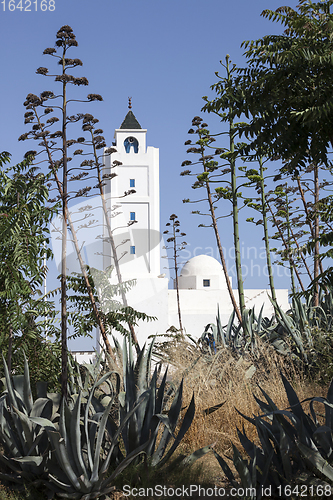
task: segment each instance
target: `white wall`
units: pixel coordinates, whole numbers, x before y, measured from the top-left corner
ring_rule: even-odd
[[[209,323],[216,323],[217,308],[219,303],[220,318],[223,326],[227,324],[230,316],[233,310],[232,305],[228,291],[224,290],[179,290],[180,296],[180,303],[183,326],[187,334],[197,338],[203,333],[205,326]],[[255,311],[258,316],[263,303],[264,304],[263,315],[270,318],[274,312],[273,307],[268,297],[270,290],[249,289],[245,291],[246,307],[249,308],[255,307]],[[178,309],[177,305],[176,290],[168,290],[168,328],[172,325],[179,329]],[[276,291],[278,303],[285,311],[289,309],[288,296],[288,289],[281,289]],[[234,290],[235,296],[237,300],[237,290]]]

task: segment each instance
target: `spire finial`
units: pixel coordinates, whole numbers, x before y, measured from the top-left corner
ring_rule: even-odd
[[[129,97],[128,100],[128,108],[131,109],[132,109],[132,105],[131,100],[133,98]]]

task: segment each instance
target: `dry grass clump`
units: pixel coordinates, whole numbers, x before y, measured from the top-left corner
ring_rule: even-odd
[[[195,392],[196,414],[191,427],[185,436],[183,441],[186,453],[213,443],[217,452],[224,455],[232,455],[231,442],[239,446],[237,430],[244,427],[247,434],[250,439],[257,441],[257,435],[255,427],[240,415],[237,410],[245,415],[250,416],[259,414],[259,408],[252,394],[264,400],[258,385],[266,392],[279,408],[286,409],[289,405],[280,374],[281,370],[292,384],[298,395],[300,401],[308,397],[326,395],[327,389],[310,382],[304,377],[301,371],[292,363],[276,353],[273,348],[264,344],[259,345],[258,354],[241,357],[232,354],[229,348],[219,348],[214,356],[203,355],[188,342],[176,340],[173,344],[168,346],[167,361],[172,364],[171,373],[171,380],[177,385],[184,376],[184,402],[186,406]],[[205,410],[226,401],[221,408],[207,415]]]

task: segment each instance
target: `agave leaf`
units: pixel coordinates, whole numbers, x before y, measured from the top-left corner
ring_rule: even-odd
[[[77,491],[80,491],[81,485],[76,474],[73,469],[69,459],[64,439],[61,436],[58,431],[49,430],[49,428],[46,428],[49,437],[52,445],[55,451],[59,464],[71,483]],[[52,473],[52,470],[49,471]]]
[[[37,466],[41,465],[44,459],[44,457],[40,456],[28,456],[24,457],[14,458],[12,460],[20,463],[28,465]]]
[[[126,400],[126,393],[124,391],[120,391],[122,392],[119,392],[118,397],[119,402],[122,407],[125,408]]]
[[[227,401],[225,401],[221,403],[210,407],[203,410],[203,412],[205,415],[209,415],[214,412],[221,408],[226,402]]]
[[[265,413],[268,418],[272,419],[273,415],[272,407],[268,404],[261,400],[253,394],[253,396],[259,407],[261,411]]]
[[[152,418],[152,422],[156,423],[157,421],[157,425],[161,422],[167,429],[171,436],[175,439],[176,437],[173,430],[170,425],[169,417],[167,415],[161,414],[154,414]]]
[[[226,346],[226,340],[222,326],[220,317],[219,304],[217,306],[217,315],[216,319],[217,325],[216,345],[222,344],[220,345]]]
[[[235,311],[234,309],[232,313],[230,316],[226,330],[225,336],[226,340],[227,343],[229,344],[232,338],[233,322],[234,324],[235,315]]]
[[[102,384],[115,372],[111,371],[107,373],[97,381],[94,382],[93,386],[90,391],[89,395],[85,409],[84,420],[84,428],[86,440],[87,448],[87,455],[89,468],[92,472],[93,468],[93,460],[92,455],[91,440],[89,437],[88,425],[89,415],[89,409],[91,404],[95,389]],[[117,372],[117,388],[120,384],[120,378]],[[113,402],[113,398],[112,398],[110,402]]]
[[[6,407],[2,406],[0,408],[0,434],[3,440],[2,444],[7,446],[7,450],[11,450],[10,451],[11,456],[21,456],[22,452],[20,443],[17,438],[17,433],[14,433],[12,427],[12,422],[11,415],[8,411]]]
[[[257,322],[257,329],[258,335],[261,331],[262,327],[262,318],[263,320],[262,316],[263,316],[264,303],[263,303],[261,308],[260,311],[259,316]]]
[[[254,453],[255,451],[261,455],[263,457],[265,456],[264,455],[263,451],[252,442],[247,436],[243,424],[243,431],[240,431],[237,427],[237,432],[240,442],[244,449],[251,459],[254,459]]]
[[[3,355],[2,354],[4,370],[6,386],[6,390],[8,391],[9,401],[9,403],[17,408],[21,407],[20,406],[17,400],[17,398],[15,394],[13,385],[11,379],[6,362]]]
[[[142,445],[132,452],[124,459],[107,479],[103,481],[103,482],[100,489],[102,491],[106,490],[107,486],[138,456],[142,453],[143,453],[145,449],[148,445],[148,442]]]
[[[47,430],[56,430],[56,427],[53,422],[45,418],[41,417],[32,417],[32,416],[28,418],[34,423],[38,425],[39,425]]]
[[[38,398],[34,403],[31,410],[30,415],[30,416],[35,417],[41,416],[48,419],[49,420],[51,420],[52,416],[53,405],[51,400],[47,398]]]
[[[197,450],[190,455],[186,457],[182,460],[178,466],[178,467],[182,468],[190,466],[197,460],[204,456],[206,454],[214,450],[213,449],[214,444],[207,446]]]
[[[260,386],[258,383],[258,386],[260,390],[264,396],[266,400],[272,411],[278,410],[278,408],[273,401]],[[261,405],[258,402],[259,406]]]
[[[272,451],[265,461],[265,465],[263,469],[262,470],[261,479],[259,487],[257,488],[257,492],[259,492],[258,497],[257,495],[258,500],[261,500],[263,492],[264,487],[267,485],[267,481],[269,473],[274,452]],[[269,482],[270,485],[273,482]]]
[[[62,398],[61,394],[55,393],[47,393],[47,398],[48,398],[52,401],[53,405],[53,410],[54,414],[53,416],[58,413],[61,403]]]
[[[137,358],[136,368],[138,375],[138,389],[140,394],[148,389],[148,377],[150,373],[151,360],[152,352],[152,348],[155,339],[153,339],[151,343],[147,352],[145,354],[145,343]]]
[[[326,426],[322,426],[318,428],[317,428],[313,434],[313,438],[316,443],[316,444],[320,446],[328,459],[331,456],[333,448],[332,431],[332,429]]]
[[[31,447],[33,443],[32,431],[32,427],[31,423],[26,415],[13,406],[13,409],[18,416],[20,420],[22,426],[23,432],[22,434],[19,434],[19,436],[24,454],[26,454]]]
[[[154,454],[152,458],[152,466],[156,465],[161,459],[164,453],[171,436],[172,435],[169,430],[170,429],[174,432],[180,414],[182,402],[183,380],[182,380],[175,395],[170,409],[168,413],[169,423],[169,427],[170,428],[165,427],[157,449]]]
[[[113,403],[113,401],[111,401],[108,406],[105,410],[102,417],[100,422],[96,440],[95,449],[94,460],[91,478],[91,483],[96,483],[98,480],[98,476],[99,464],[101,453],[101,449],[105,432],[106,423]]]
[[[143,404],[144,400],[148,397],[148,392],[144,392],[138,399],[136,403],[130,411],[126,413],[124,420],[120,424],[117,430],[113,435],[111,444],[109,449],[108,454],[100,470],[101,475],[105,474],[108,469],[113,451],[115,447],[118,442],[119,437],[128,421],[137,409],[140,404]]]
[[[291,410],[300,420],[304,419],[305,414],[302,408],[299,400],[297,395],[295,391],[289,382],[283,374],[281,371],[281,376],[285,389]]]
[[[315,450],[310,448],[302,443],[296,439],[296,444],[298,448],[301,453],[313,466],[315,470],[327,477],[331,481],[333,481],[333,470],[332,466],[328,464],[327,460],[323,459],[319,452]]]
[[[161,413],[163,406],[164,393],[165,389],[166,382],[168,370],[168,367],[167,367],[162,380],[159,388],[157,394],[156,404],[155,409],[156,413]]]
[[[162,416],[163,404],[166,381],[168,369],[168,367],[165,372],[162,380],[160,386],[157,391],[157,397],[156,394],[156,379],[154,380],[153,393],[154,391],[155,411],[154,409],[155,416],[150,414],[150,418],[147,417],[147,424],[149,424],[148,431],[145,435],[148,440],[149,434],[151,437],[148,447],[146,451],[147,455],[151,457],[154,452],[158,433],[159,424],[161,420]],[[169,426],[169,421],[167,416],[163,422],[166,426]],[[143,437],[141,441],[144,441]],[[170,430],[172,434],[172,430],[170,429]]]
[[[168,451],[164,457],[159,463],[159,467],[169,460],[172,455],[178,446],[191,425],[194,417],[195,412],[195,408],[194,393],[193,395],[190,404],[187,410],[185,415],[181,426],[176,438],[173,443],[171,447]],[[170,418],[170,411],[169,413],[169,420]],[[173,430],[176,428],[173,426]],[[177,420],[178,422],[178,417]]]
[[[80,391],[71,416],[69,438],[70,436],[70,444],[73,456],[79,475],[83,475],[87,479],[88,477],[86,468],[82,457],[81,438],[80,416],[81,410],[81,391]]]
[[[54,475],[50,473],[47,475],[51,482],[58,486],[61,490],[63,490],[71,492],[73,491],[73,486],[72,484],[68,484],[61,481]],[[60,497],[64,495],[57,490],[56,491]],[[75,498],[76,496],[79,493],[75,493]]]
[[[280,435],[280,452],[283,470],[285,476],[289,484],[292,478],[292,467],[290,457],[289,455],[291,448],[289,439],[284,431],[284,430],[281,426]]]
[[[214,450],[213,451],[213,452],[221,467],[227,478],[231,483],[234,487],[237,487],[238,485],[232,472],[230,468],[223,458]]]
[[[151,430],[151,420],[156,410],[155,406],[156,404],[156,387],[157,373],[157,369],[155,368],[151,381],[150,385],[149,396],[147,400],[145,405],[141,405],[138,410],[138,415],[141,415],[138,418],[138,426],[140,434],[139,444],[143,444],[143,443],[148,441]]]
[[[247,416],[239,411],[237,408],[235,408],[236,412],[240,415],[246,420],[252,424],[255,425],[255,419]]]
[[[250,471],[249,470],[247,462],[244,461],[241,456],[238,450],[235,446],[236,445],[232,444],[234,457],[233,458],[234,465],[239,474],[241,481],[241,483],[242,487],[247,488],[251,488],[256,486],[252,484]]]

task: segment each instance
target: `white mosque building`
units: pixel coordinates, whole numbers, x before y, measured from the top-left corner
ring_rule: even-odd
[[[142,128],[133,113],[130,104],[129,110],[119,129],[115,130],[113,146],[116,151],[104,157],[106,180],[105,190],[108,200],[112,232],[115,242],[123,282],[135,279],[136,283],[126,294],[128,304],[137,310],[158,318],[153,322],[141,322],[136,330],[140,344],[144,343],[149,336],[164,333],[172,326],[179,328],[176,289],[168,289],[168,279],[161,269],[161,254],[163,243],[160,227],[159,168],[159,148],[147,147],[146,140],[147,130]],[[211,256],[199,255],[187,260],[180,273],[179,284],[182,321],[185,332],[196,338],[200,336],[208,323],[215,323],[218,305],[222,324],[226,324],[233,310],[221,264]],[[264,302],[264,315],[272,316],[273,309],[267,295],[270,290],[245,289],[246,304],[249,309],[255,306],[257,314]],[[103,267],[113,265],[107,234],[104,232]],[[278,303],[284,310],[288,309],[288,289],[276,290]],[[112,280],[117,281],[116,275]]]

